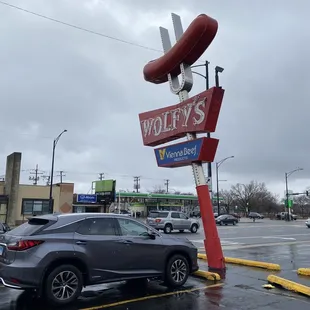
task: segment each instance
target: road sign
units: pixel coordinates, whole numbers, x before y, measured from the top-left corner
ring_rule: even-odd
[[[161,167],[166,167],[170,168],[186,166],[191,164],[196,161],[203,162],[212,162],[214,159],[218,143],[217,139],[203,137],[198,139],[192,140],[171,145],[159,148],[154,150],[158,166]]]
[[[288,199],[290,200],[286,201],[288,202],[288,208],[292,208],[293,204],[293,200]]]

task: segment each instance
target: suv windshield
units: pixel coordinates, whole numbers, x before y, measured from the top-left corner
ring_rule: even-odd
[[[28,222],[25,223],[7,232],[7,235],[22,236],[29,236],[31,235],[40,229],[44,226],[49,223],[49,220],[45,219],[41,219],[31,218],[33,219],[29,219]]]
[[[167,218],[168,214],[168,212],[151,212],[149,215],[150,218]]]

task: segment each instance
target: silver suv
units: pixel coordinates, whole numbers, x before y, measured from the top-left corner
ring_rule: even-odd
[[[167,234],[171,233],[174,230],[179,230],[180,232],[184,232],[184,230],[188,230],[196,234],[200,226],[199,221],[195,219],[191,219],[185,214],[181,212],[173,211],[151,211],[147,219],[147,224],[154,228],[158,230],[163,230]]]
[[[25,290],[35,290],[39,296],[43,296],[55,305],[62,306],[69,304],[79,297],[82,288],[91,285],[142,278],[158,278],[164,280],[168,287],[179,287],[185,284],[190,273],[198,271],[197,256],[197,248],[186,238],[173,238],[162,234],[148,226],[127,216],[112,214],[105,214],[77,213],[75,214],[38,216],[30,219],[20,226],[0,236],[0,283],[9,288]]]

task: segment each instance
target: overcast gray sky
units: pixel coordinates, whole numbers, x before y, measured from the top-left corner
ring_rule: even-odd
[[[184,29],[199,13],[206,13],[219,21],[218,35],[201,59],[210,61],[210,85],[214,84],[214,67],[218,65],[226,68],[219,79],[226,91],[215,137],[220,139],[216,160],[232,155],[236,157],[220,167],[220,179],[229,180],[220,184],[224,189],[237,182],[243,183],[255,180],[266,182],[271,190],[282,195],[284,190],[284,172],[300,166],[305,170],[290,176],[290,187],[298,192],[310,185],[310,152],[308,123],[310,112],[310,69],[310,38],[309,1],[264,0],[258,1],[234,0],[213,1],[163,0],[153,1],[131,0],[6,0],[10,4],[100,33],[147,47],[142,48],[76,29],[0,4],[0,79],[1,121],[0,175],[4,174],[6,155],[15,151],[23,152],[22,181],[28,183],[29,169],[34,169],[36,164],[48,174],[51,163],[52,141],[64,129],[68,130],[57,146],[55,169],[66,171],[65,181],[76,182],[76,192],[87,192],[100,172],[104,172],[106,178],[117,178],[117,188],[132,190],[133,186],[133,176],[141,176],[142,191],[164,183],[164,179],[170,179],[171,188],[194,191],[194,183],[190,168],[168,169],[157,167],[152,148],[143,146],[137,113],[177,103],[178,98],[170,93],[168,85],[155,85],[145,82],[142,74],[143,66],[149,61],[160,56],[161,44],[158,27],[163,26],[169,29],[172,35],[171,11],[181,15]],[[192,95],[204,90],[204,80],[196,75]]]

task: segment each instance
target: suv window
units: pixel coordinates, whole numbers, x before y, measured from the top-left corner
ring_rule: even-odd
[[[187,219],[187,217],[184,213],[180,213],[179,215],[181,219]]]
[[[149,232],[148,231],[147,227],[132,220],[128,219],[122,219],[118,218],[117,220],[118,220],[121,230],[122,235],[125,236],[138,236],[145,235]]]
[[[167,212],[151,212],[149,215],[150,218],[167,218],[169,213]]]
[[[174,212],[171,213],[171,218],[180,218],[180,213]]]
[[[37,218],[32,218],[27,221],[29,222],[24,223],[21,225],[7,232],[8,235],[23,236],[29,236],[35,233],[41,229],[46,225],[50,223],[50,221],[49,220],[45,219]],[[51,221],[51,222],[55,222],[53,221]]]
[[[112,218],[98,218],[94,219],[88,219],[84,220],[80,227],[78,228],[77,233],[84,235],[116,235],[115,220]]]

